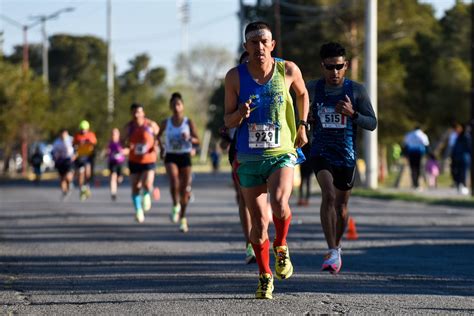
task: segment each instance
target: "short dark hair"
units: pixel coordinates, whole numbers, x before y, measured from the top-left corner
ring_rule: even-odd
[[[250,32],[257,30],[261,30],[265,29],[271,32],[272,32],[271,28],[269,24],[263,21],[254,21],[256,22],[252,22],[247,25],[244,32],[244,35],[246,35]]]
[[[344,47],[340,44],[335,42],[331,42],[324,44],[321,46],[320,53],[321,61],[327,58],[338,57],[346,57],[346,51]]]
[[[145,109],[144,108],[144,106],[142,104],[138,103],[132,103],[130,107],[130,111],[134,111],[138,109],[139,108]]]
[[[242,64],[245,59],[248,58],[249,54],[247,51],[244,51],[241,55],[239,59],[239,64]]]
[[[183,101],[182,95],[178,92],[176,92],[172,93],[172,94],[169,101],[171,105],[171,103],[176,99],[180,99],[179,100]]]

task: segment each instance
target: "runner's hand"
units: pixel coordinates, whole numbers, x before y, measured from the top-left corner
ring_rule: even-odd
[[[298,129],[295,142],[295,146],[296,148],[300,148],[304,146],[308,141],[306,128],[302,125],[300,125]]]
[[[355,111],[353,110],[353,106],[350,99],[346,94],[344,100],[340,100],[337,102],[335,110],[337,112],[349,117],[353,115]]]
[[[240,104],[238,108],[239,114],[240,114],[242,118],[248,118],[250,115],[250,105],[252,102],[252,100],[250,98],[249,100],[244,103],[245,104]]]

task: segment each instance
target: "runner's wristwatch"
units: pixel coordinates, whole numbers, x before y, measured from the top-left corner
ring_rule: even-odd
[[[310,127],[308,123],[304,120],[299,120],[299,125],[303,125],[306,129],[308,132],[310,129]]]

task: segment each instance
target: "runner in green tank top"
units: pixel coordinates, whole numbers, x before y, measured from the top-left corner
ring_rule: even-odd
[[[231,69],[227,74],[225,80],[225,125],[229,128],[238,127],[237,138],[238,160],[241,164],[237,170],[245,202],[249,209],[252,222],[250,240],[254,249],[260,273],[256,297],[260,299],[271,299],[273,290],[273,276],[269,263],[269,251],[270,245],[268,233],[269,220],[267,204],[267,192],[269,192],[276,234],[273,244],[273,249],[275,256],[275,270],[277,278],[284,279],[291,277],[293,270],[286,240],[291,219],[291,212],[288,201],[292,191],[294,166],[296,162],[295,147],[301,147],[307,143],[306,129],[307,125],[306,120],[309,109],[308,94],[299,68],[292,62],[273,58],[271,54],[275,45],[269,25],[264,22],[253,22],[246,26],[244,47],[249,54],[249,63]],[[293,105],[289,96],[289,86],[295,91],[299,120],[296,120]],[[296,129],[296,122],[300,123]]]

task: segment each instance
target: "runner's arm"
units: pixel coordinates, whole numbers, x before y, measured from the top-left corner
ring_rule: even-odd
[[[159,152],[160,158],[163,158],[164,156],[164,151],[165,149],[163,144],[162,143],[161,138],[163,133],[166,129],[167,125],[167,121],[165,118],[160,125],[161,127],[156,137],[157,142],[159,147]]]
[[[120,134],[120,142],[123,146],[123,154],[127,156],[129,155],[130,150],[129,145],[130,147],[129,140],[129,124],[126,124],[122,129],[121,133]]]
[[[242,123],[243,119],[250,115],[250,100],[244,104],[239,106],[238,103],[239,77],[237,68],[232,68],[227,74],[225,80],[225,109],[224,120],[225,126],[229,128],[238,127]]]
[[[198,136],[196,130],[195,123],[194,125],[193,121],[189,120],[189,124],[191,136],[191,143],[194,145],[199,145],[200,143],[199,137]]]
[[[288,61],[285,62],[286,74],[290,77],[291,81],[291,87],[295,93],[296,99],[296,103],[298,112],[298,116],[297,123],[301,120],[307,122],[308,115],[309,111],[309,99],[308,92],[305,85],[301,72],[297,65],[292,62]],[[304,146],[308,142],[307,135],[307,131],[305,126],[299,124],[297,132],[297,137],[295,141],[295,146],[300,147]]]
[[[367,130],[373,131],[377,126],[377,120],[367,92],[363,85],[357,84],[354,88],[354,92],[355,96],[354,96],[356,103],[356,107],[358,115],[353,121],[360,127]]]

